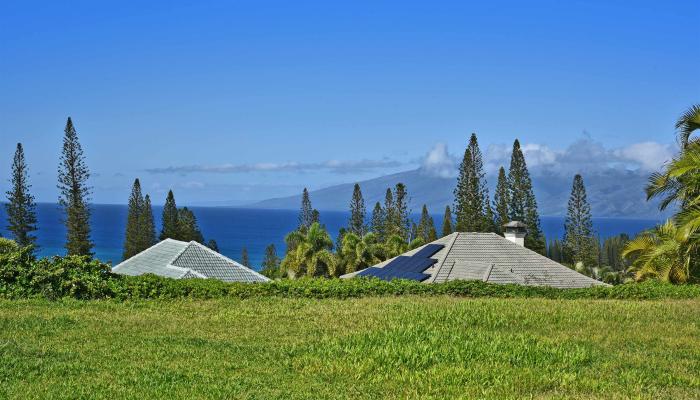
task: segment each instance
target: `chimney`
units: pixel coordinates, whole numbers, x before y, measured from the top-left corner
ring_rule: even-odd
[[[512,221],[503,225],[504,231],[504,237],[508,240],[514,243],[524,247],[524,240],[527,233],[526,225],[522,222],[518,221]]]

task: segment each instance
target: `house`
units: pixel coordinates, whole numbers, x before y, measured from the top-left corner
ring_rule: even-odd
[[[166,239],[113,267],[112,272],[119,274],[136,276],[148,273],[176,279],[195,278],[216,279],[226,282],[266,282],[270,279],[220,254],[197,242],[186,242],[170,239]]]
[[[415,280],[428,283],[456,280],[479,280],[490,283],[547,286],[558,288],[580,288],[606,284],[586,276],[524,247],[525,225],[517,221],[504,225],[505,237],[492,233],[474,233],[456,232],[396,257],[363,270],[341,276],[341,278],[350,278],[359,276],[372,277],[388,280],[397,278]]]

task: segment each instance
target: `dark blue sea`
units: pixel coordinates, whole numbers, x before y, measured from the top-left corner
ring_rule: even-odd
[[[219,245],[221,253],[235,260],[240,260],[242,248],[247,248],[251,262],[255,268],[259,269],[267,245],[274,243],[280,256],[284,253],[284,235],[297,227],[297,212],[293,210],[265,210],[218,207],[190,207],[195,213],[202,231],[206,239],[215,239]],[[94,252],[98,259],[116,264],[121,260],[122,250],[127,213],[126,205],[94,205],[91,219],[92,239],[95,244]],[[62,223],[62,213],[57,205],[42,203],[37,206],[39,256],[64,255],[65,228]],[[622,233],[626,233],[632,236],[657,224],[658,220],[609,218],[594,218],[595,231],[602,239]],[[348,212],[326,211],[320,213],[321,221],[334,236],[338,234],[339,229],[347,224]],[[547,239],[561,238],[564,232],[563,217],[543,217],[540,222]],[[0,222],[2,235],[7,237],[5,208],[0,206]],[[155,206],[153,211],[156,217],[157,228],[160,227],[161,207]],[[437,214],[434,219],[437,224],[441,224],[442,216]],[[437,226],[439,232],[442,226]]]

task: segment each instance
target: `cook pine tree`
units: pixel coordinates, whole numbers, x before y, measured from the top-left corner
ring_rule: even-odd
[[[366,210],[364,201],[359,183],[354,185],[352,197],[350,203],[350,216],[348,230],[362,238],[366,232],[365,222]]]
[[[491,230],[493,222],[489,214],[490,208],[488,192],[483,167],[482,155],[478,145],[476,134],[472,133],[459,168],[459,173],[456,187],[454,191],[455,201],[456,230],[464,232],[485,232]]]
[[[169,190],[163,207],[162,216],[162,228],[159,236],[159,240],[172,239],[178,240],[179,236],[179,223],[178,219],[179,215],[175,199],[172,190]]]
[[[144,200],[139,179],[137,177],[133,184],[131,194],[128,203],[128,209],[126,229],[123,255],[123,259],[129,258],[137,254],[143,250],[142,245],[142,241],[143,235],[141,231],[141,227],[142,215],[144,207]]]
[[[372,212],[370,223],[370,231],[375,234],[379,242],[383,242],[385,238],[384,230],[385,224],[385,211],[381,206],[380,202],[376,202]]]
[[[442,237],[449,235],[453,233],[453,228],[452,215],[451,210],[449,206],[446,206],[443,218],[442,231]]]
[[[546,244],[545,239],[540,227],[540,223],[536,200],[534,194],[531,180],[524,156],[521,149],[519,141],[515,139],[512,152],[508,178],[508,212],[510,221],[520,221],[526,224],[527,234],[525,238],[525,246],[530,249],[544,255],[546,254]]]
[[[310,198],[307,188],[304,188],[303,190],[300,210],[298,218],[298,229],[304,232],[306,232],[313,223],[318,221],[318,212],[313,209]]]
[[[509,201],[509,197],[508,180],[504,168],[500,167],[494,196],[493,207],[495,212],[494,221],[498,233],[502,233],[503,225],[509,222],[509,211],[508,207]]]
[[[31,233],[37,230],[36,206],[34,198],[30,191],[31,186],[28,181],[28,171],[22,144],[18,142],[13,160],[12,169],[11,190],[7,191],[7,202],[5,205],[8,223],[7,230],[11,233],[14,240],[18,245],[23,247],[35,245],[36,237]]]
[[[137,178],[134,182],[128,204],[128,209],[123,258],[129,258],[139,253],[155,244],[155,229],[150,198],[149,195],[143,196],[139,179]]]
[[[92,256],[93,244],[90,237],[91,232],[90,223],[90,212],[89,203],[91,190],[87,183],[90,175],[76,130],[70,117],[68,117],[64,132],[62,150],[58,172],[59,203],[62,207],[64,212],[64,222],[66,229],[66,241],[65,246],[68,255],[81,255]]]
[[[565,233],[563,243],[563,248],[566,259],[571,260],[572,264],[576,265],[580,263],[587,269],[595,267],[598,263],[598,256],[597,251],[598,243],[594,234],[591,213],[591,209],[587,199],[585,187],[582,176],[578,173],[574,178],[565,221]]]

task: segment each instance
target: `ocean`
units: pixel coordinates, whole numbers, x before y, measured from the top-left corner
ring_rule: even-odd
[[[190,207],[194,212],[206,240],[216,239],[221,253],[235,260],[240,260],[242,248],[247,247],[251,263],[258,270],[264,256],[265,247],[272,243],[276,246],[278,255],[283,255],[285,247],[283,237],[297,226],[297,212],[293,210],[273,210],[215,207]],[[121,261],[122,248],[128,208],[124,205],[92,205],[91,223],[95,254],[98,259],[115,264]],[[38,256],[64,255],[65,228],[62,223],[62,212],[57,204],[39,203],[37,207],[38,230],[35,234],[38,238]],[[596,234],[603,238],[625,233],[632,236],[657,224],[658,220],[617,218],[593,218]],[[340,228],[347,225],[348,213],[337,211],[321,211],[320,216],[321,221],[335,238]],[[564,217],[541,217],[541,225],[544,233],[548,239],[561,238],[564,232]],[[5,208],[0,206],[0,232],[7,237]],[[154,206],[153,210],[156,218],[156,225],[159,230],[162,207]],[[441,232],[442,215],[433,215],[438,231]],[[414,214],[413,218],[417,220],[419,216]]]

